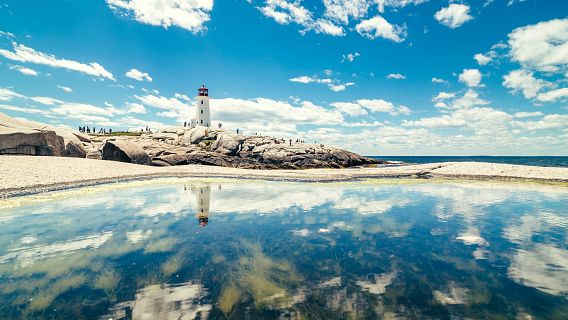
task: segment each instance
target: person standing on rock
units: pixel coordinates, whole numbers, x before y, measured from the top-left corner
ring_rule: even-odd
[[[292,139],[289,139],[289,144],[291,147],[292,143]]]

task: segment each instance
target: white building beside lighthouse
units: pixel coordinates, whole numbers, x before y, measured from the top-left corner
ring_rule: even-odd
[[[210,111],[209,102],[208,90],[204,85],[198,89],[197,103],[196,108],[195,126],[211,127]]]

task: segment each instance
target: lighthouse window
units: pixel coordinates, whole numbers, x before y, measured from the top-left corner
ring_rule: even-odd
[[[202,104],[205,102],[202,100],[201,103]]]
[[[203,120],[201,120],[200,123],[203,124]]]
[[[201,110],[201,114],[203,114],[203,110]]]

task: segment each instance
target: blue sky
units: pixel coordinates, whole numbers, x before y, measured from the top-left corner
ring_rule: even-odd
[[[80,125],[132,130],[148,125],[153,128],[178,125],[192,118],[197,88],[204,83],[210,88],[213,123],[222,122],[225,128],[331,144],[369,155],[568,155],[568,5],[558,0],[481,0],[457,1],[413,0],[115,0],[100,1],[54,0],[50,1],[0,1],[0,111],[15,117],[75,128]]]

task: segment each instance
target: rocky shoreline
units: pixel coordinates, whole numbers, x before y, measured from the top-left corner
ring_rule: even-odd
[[[87,158],[119,161],[158,166],[173,166],[193,164],[211,165],[224,167],[254,169],[297,169],[320,168],[342,168],[378,164],[384,162],[364,157],[341,149],[317,144],[310,144],[288,141],[267,136],[246,136],[232,132],[197,126],[193,128],[172,128],[161,130],[155,133],[145,133],[138,137],[92,137],[90,142],[84,142],[87,151]]]
[[[175,127],[152,132],[145,132],[139,135],[127,134],[118,136],[108,135],[88,135],[79,132],[11,118],[0,113],[0,154],[72,157],[124,162],[162,167],[197,164],[236,168],[257,169],[298,169],[321,168],[344,168],[379,164],[386,162],[364,157],[348,151],[321,144],[311,144],[265,136],[246,136],[234,132],[199,126],[194,128],[184,127]]]

